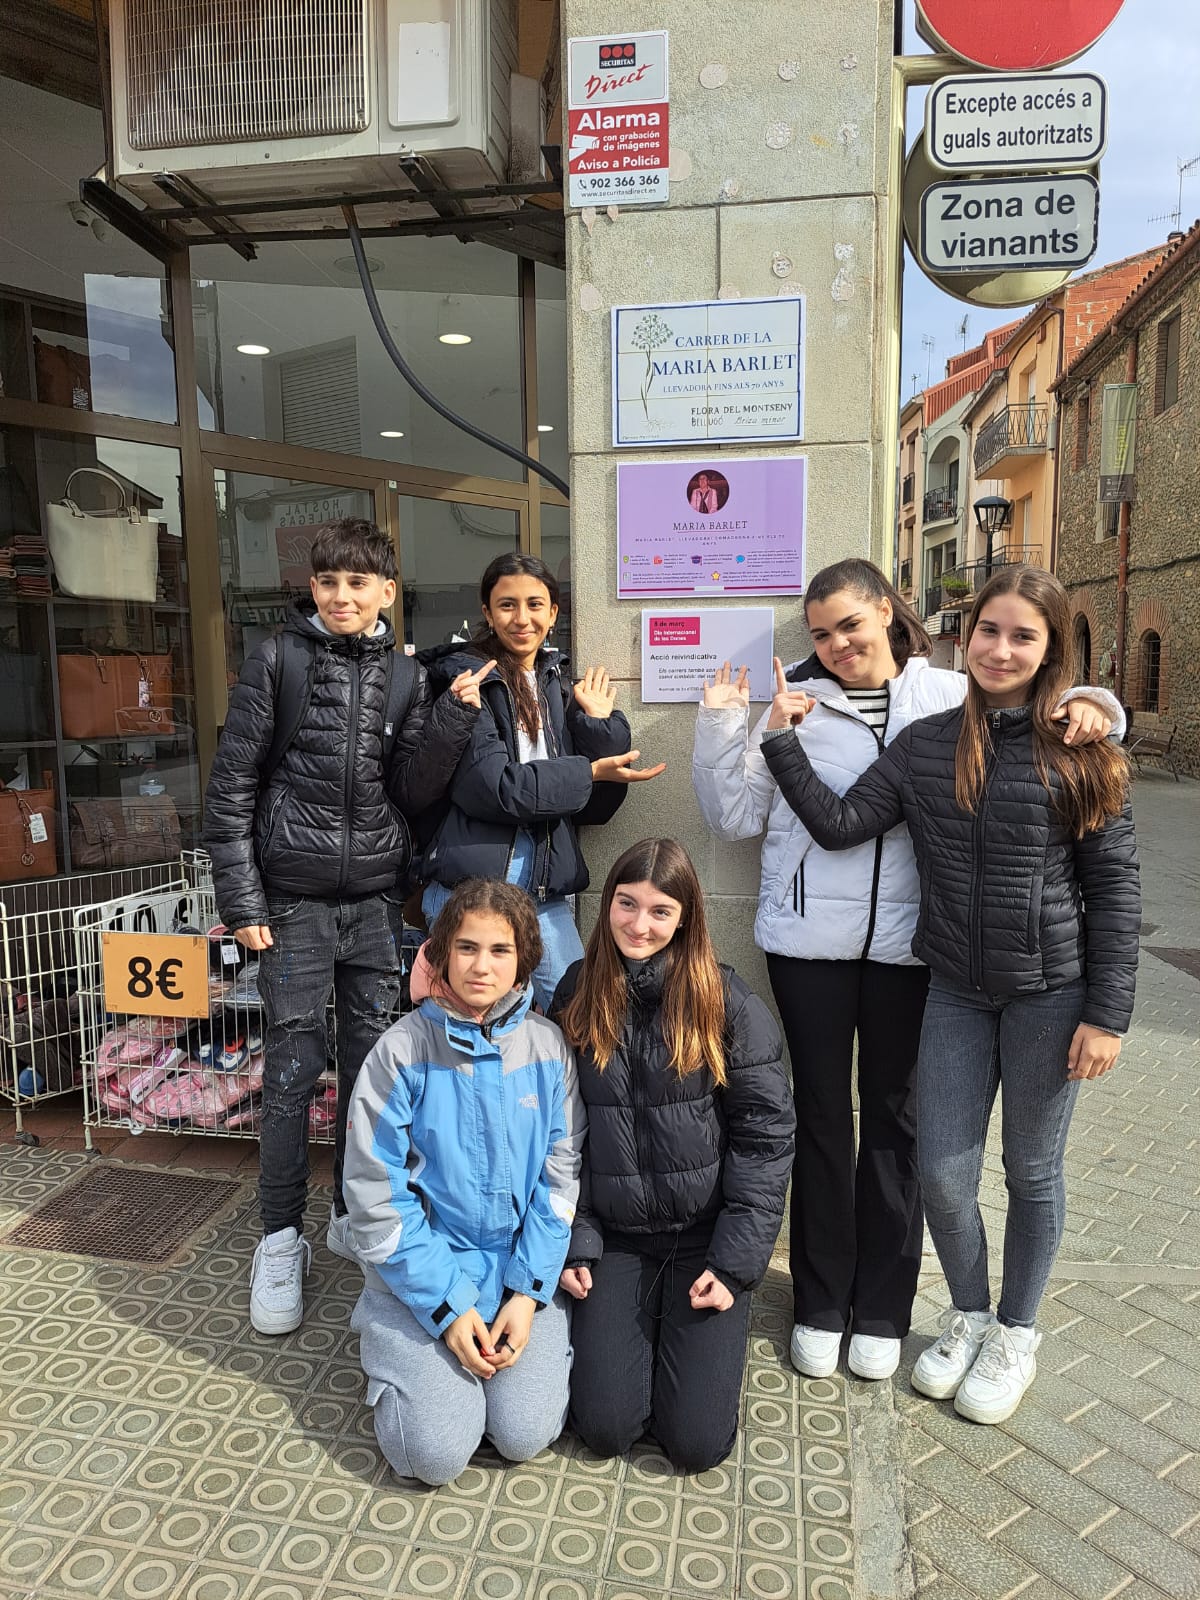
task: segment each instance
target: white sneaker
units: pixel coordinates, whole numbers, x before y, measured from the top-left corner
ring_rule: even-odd
[[[803,1375],[817,1378],[830,1376],[837,1368],[842,1336],[841,1332],[832,1332],[797,1323],[793,1327],[789,1348],[790,1360],[795,1369]]]
[[[251,1325],[259,1333],[275,1335],[291,1332],[299,1326],[303,1317],[302,1279],[311,1261],[311,1247],[292,1227],[265,1236],[256,1248],[252,1268],[250,1310]]]
[[[881,1380],[891,1377],[899,1364],[901,1342],[899,1338],[853,1334],[850,1341],[848,1355],[848,1366],[854,1374],[864,1379]]]
[[[1014,1414],[1036,1374],[1035,1352],[1042,1338],[1033,1328],[1010,1327],[997,1323],[987,1334],[978,1356],[955,1396],[955,1409],[962,1416],[980,1424],[997,1424]]]
[[[924,1351],[915,1364],[911,1377],[912,1388],[933,1399],[944,1399],[954,1395],[970,1370],[988,1333],[997,1325],[993,1312],[964,1312],[952,1307],[943,1314],[940,1325],[942,1330],[941,1337]]]
[[[338,1215],[331,1212],[326,1235],[326,1245],[332,1253],[344,1259],[358,1261],[348,1214]]]

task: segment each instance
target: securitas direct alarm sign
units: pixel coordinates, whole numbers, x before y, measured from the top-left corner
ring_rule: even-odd
[[[666,31],[568,39],[568,203],[573,206],[599,206],[666,202],[669,191],[668,72]]]

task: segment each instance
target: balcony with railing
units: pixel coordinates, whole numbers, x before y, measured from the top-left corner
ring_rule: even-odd
[[[925,494],[923,500],[923,523],[927,525],[938,522],[956,520],[958,512],[956,488],[944,486],[930,489]]]
[[[942,575],[938,588],[941,598],[933,610],[954,607],[960,608],[969,605],[992,573],[1004,567],[1016,564],[1042,565],[1041,546],[1019,545],[1008,545],[993,551],[990,563],[985,559],[959,564]],[[933,612],[927,609],[926,616]]]
[[[901,483],[901,503],[903,507],[913,504],[915,493],[915,473],[910,472],[903,477]]]
[[[1045,402],[1004,407],[980,429],[974,448],[974,466],[977,477],[1004,476],[1016,459],[1045,451],[1047,447],[1049,423],[1049,407]]]

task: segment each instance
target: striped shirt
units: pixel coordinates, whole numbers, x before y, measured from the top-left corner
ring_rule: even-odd
[[[843,692],[862,718],[877,735],[882,736],[887,722],[889,706],[889,690],[885,685],[878,688],[847,688]]]

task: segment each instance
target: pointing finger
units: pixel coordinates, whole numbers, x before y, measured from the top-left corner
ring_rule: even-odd
[[[788,692],[786,679],[782,662],[779,657],[774,657],[773,660],[776,682],[776,688],[778,693],[783,694]]]

